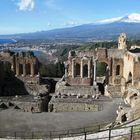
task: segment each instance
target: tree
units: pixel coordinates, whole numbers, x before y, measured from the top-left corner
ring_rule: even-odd
[[[60,62],[59,62],[55,64],[49,64],[45,65],[41,64],[40,68],[39,72],[40,71],[41,76],[46,77],[62,77],[64,75],[65,67],[64,69],[64,64]]]
[[[45,65],[41,65],[39,71],[41,76],[45,77],[46,75],[47,77],[47,69]]]
[[[107,64],[105,63],[97,63],[97,76],[101,77],[99,76],[105,76],[106,68]]]

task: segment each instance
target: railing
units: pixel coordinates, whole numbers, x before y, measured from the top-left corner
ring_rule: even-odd
[[[0,131],[0,138],[5,138],[10,139],[8,138],[17,139],[43,139],[48,138],[58,140],[62,140],[67,137],[67,140],[73,140],[71,139],[77,140],[81,139],[86,140],[111,140],[118,139],[122,138],[126,140],[139,140],[140,138],[140,124],[137,125],[129,126],[126,127],[116,128],[104,130],[99,129],[103,126],[99,126],[101,125],[91,127],[75,129],[71,130],[58,131],[46,132],[45,131],[41,132],[25,132],[19,131],[15,132],[9,131]]]

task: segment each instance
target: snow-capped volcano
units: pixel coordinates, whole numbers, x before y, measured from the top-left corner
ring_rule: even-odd
[[[95,41],[100,40],[112,40],[117,39],[119,34],[123,32],[127,34],[128,37],[136,40],[137,38],[139,41],[140,37],[140,14],[135,13],[124,16],[110,19],[106,19],[95,22],[94,23],[84,24],[72,27],[59,29],[53,29],[55,30],[37,32],[26,34],[24,34],[10,35],[6,37],[11,38],[20,39],[18,38],[25,39],[45,39],[55,41],[59,40],[60,41],[77,42],[75,41],[82,42],[86,41],[84,42],[95,40]],[[5,38],[5,36],[0,36],[1,38]]]
[[[98,24],[104,24],[117,22],[122,23],[120,22],[124,23],[122,22],[129,23],[140,23],[140,14],[136,13],[131,13],[133,14],[130,14],[126,16],[122,17],[118,17],[114,18],[101,20],[96,22]]]
[[[140,14],[134,13],[132,14],[131,14],[122,18],[121,20],[120,18],[120,22],[127,22],[132,23],[130,22],[135,23],[140,23]]]

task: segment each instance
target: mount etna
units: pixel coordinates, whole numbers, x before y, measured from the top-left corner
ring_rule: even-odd
[[[42,31],[31,33],[16,34],[10,35],[0,35],[0,38],[5,38],[24,39],[46,39],[54,41],[56,40],[67,41],[81,41],[85,42],[89,41],[106,40],[112,40],[116,39],[119,34],[123,32],[124,32],[127,34],[128,38],[132,38],[139,39],[140,37],[140,14],[134,13],[126,16],[109,19],[100,20],[93,23],[88,24],[84,24],[72,27],[67,28],[55,29],[46,31]]]

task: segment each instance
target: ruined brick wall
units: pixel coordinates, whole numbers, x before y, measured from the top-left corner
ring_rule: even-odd
[[[43,103],[38,101],[38,102],[33,101],[35,102],[28,102],[16,101],[12,102],[18,107],[24,111],[25,112],[31,112],[33,109],[33,112],[42,112],[42,107],[41,109],[42,104]]]
[[[32,75],[33,76],[38,74],[38,59],[34,56],[33,52],[20,52],[18,53],[12,52],[6,49],[7,50],[3,50],[0,54],[0,63],[3,64],[6,62],[8,62],[11,66],[11,72],[12,70],[15,74],[15,75],[19,76],[20,75],[25,75],[23,76],[30,75],[28,76]],[[21,65],[22,67],[22,68],[20,67]]]
[[[15,97],[6,97],[2,98],[1,96],[0,105],[0,109],[18,109],[25,112],[46,112],[48,109],[48,96],[44,97],[43,97],[40,99],[34,99],[33,96],[19,96]]]
[[[100,111],[98,110],[102,107],[98,104],[94,104],[80,103],[64,103],[58,102],[60,103],[54,103],[53,106],[53,112],[84,112],[82,111],[87,112],[91,112]]]
[[[67,63],[67,76],[65,76],[65,79],[69,85],[88,85],[86,86],[92,85],[93,69],[92,59],[89,57],[85,56],[81,57],[76,56],[74,57],[70,57],[66,63]],[[85,68],[86,66],[86,70],[85,72]],[[78,69],[77,67],[78,65]]]
[[[108,57],[107,50],[106,48],[97,48],[96,51],[96,55],[99,61],[101,59],[102,60],[107,58]]]
[[[89,51],[77,51],[75,52],[77,57],[82,57],[86,56],[91,57],[95,56],[95,53],[97,53],[93,50]]]
[[[108,49],[107,52],[109,58],[123,59],[124,54],[126,51],[127,50],[122,50],[114,49],[110,48],[112,49]]]
[[[66,79],[67,83],[71,85],[92,85],[93,83],[93,75],[94,59],[96,59],[96,62],[102,63],[106,63],[108,65],[109,69],[109,83],[114,85],[117,84],[121,84],[121,79],[123,76],[123,57],[125,50],[111,49],[101,48],[97,48],[96,50],[89,52],[91,51],[82,51],[84,52],[79,51],[75,52],[75,55],[70,57],[69,58],[67,62],[68,62],[68,75]],[[72,77],[72,69],[73,69],[72,65],[72,61],[74,61],[74,67],[76,63],[77,64],[81,65],[81,60],[86,57],[90,57],[91,61],[90,66],[90,72],[91,76],[87,78],[81,77],[81,75]],[[119,74],[116,74],[117,72],[116,73],[117,65],[119,68]],[[86,60],[82,62],[82,65],[85,65],[87,63]]]
[[[110,81],[111,84],[114,85],[121,85],[121,80],[123,77],[123,67],[124,67],[123,63],[123,59],[115,58],[113,58],[111,66]]]
[[[132,83],[133,85],[134,76],[133,78],[134,74],[134,60],[135,62],[134,58],[130,53],[126,53],[124,56],[124,63],[123,72],[123,76],[126,80],[126,83],[129,79],[129,75],[131,72],[132,76]]]
[[[3,96],[23,95],[27,95],[28,93],[25,86],[24,87],[25,82],[27,84],[39,84],[40,80],[40,78],[38,74],[39,69],[38,66],[38,59],[34,56],[33,52],[20,52],[18,53],[12,52],[6,49],[1,52],[0,53],[0,95]],[[4,71],[5,67],[7,70]]]
[[[77,77],[73,78],[66,78],[67,82],[71,85],[84,85],[82,86],[88,85],[86,86],[92,85],[93,81],[92,78],[84,78]]]
[[[134,64],[134,73],[133,77],[134,83],[135,86],[140,88],[140,58],[136,60]]]

